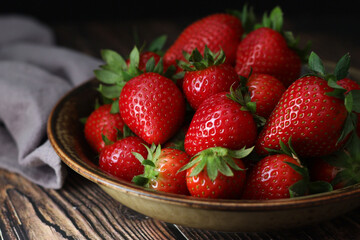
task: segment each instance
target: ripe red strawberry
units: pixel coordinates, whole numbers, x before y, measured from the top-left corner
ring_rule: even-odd
[[[138,159],[145,167],[144,173],[140,175],[134,177],[132,181],[136,184],[151,189],[158,191],[187,195],[189,194],[186,184],[186,172],[179,172],[179,169],[189,162],[190,156],[184,152],[180,150],[171,148],[161,148],[160,144],[157,147],[153,144],[150,149],[147,146],[148,154],[147,158],[144,158],[142,155],[136,154],[135,155]]]
[[[316,158],[310,160],[309,168],[310,178],[314,181],[324,181],[330,183],[332,183],[336,177],[338,173],[342,171],[344,169],[343,168],[332,165],[331,164],[327,162],[325,158]],[[334,189],[338,189],[344,187],[344,182],[340,182],[332,186]]]
[[[84,134],[85,138],[94,151],[98,152],[99,154],[104,147],[105,143],[103,139],[103,135],[107,137],[111,141],[116,141],[118,136],[118,131],[123,132],[124,123],[119,113],[111,113],[111,104],[104,104],[95,109],[88,117],[86,120],[84,128]]]
[[[199,152],[211,147],[225,147],[231,149],[239,149],[245,146],[249,147],[254,145],[257,134],[257,127],[255,121],[251,112],[241,108],[245,108],[241,104],[230,98],[230,96],[234,96],[234,93],[230,94],[229,92],[222,92],[213,95],[206,99],[200,106],[195,113],[193,117],[186,135],[184,144],[185,150],[188,154],[192,156]]]
[[[345,89],[347,91],[343,94],[348,94],[350,91],[355,90],[360,90],[360,85],[355,81],[347,77],[342,79],[341,79],[337,81],[337,84]],[[360,135],[360,113],[356,113],[357,117],[356,127],[356,131],[359,137]]]
[[[337,189],[355,184],[360,182],[360,140],[358,135],[354,131],[350,137],[343,149],[325,157],[321,158],[313,158],[308,160],[309,164],[309,169],[312,180],[320,180],[325,181],[331,183],[334,189]]]
[[[299,162],[293,158],[285,154],[276,154],[274,155],[270,155],[266,157],[261,160],[249,171],[247,181],[246,179],[246,184],[242,198],[245,199],[261,200],[266,199],[272,199],[289,198],[290,196],[289,188],[294,184],[304,178],[290,166],[285,162],[289,162],[300,166]]]
[[[289,45],[293,46],[297,43],[294,40],[290,45],[282,32],[282,13],[279,7],[273,9],[269,19],[264,17],[267,21],[264,20],[263,26],[252,31],[242,39],[237,48],[235,68],[238,74],[244,77],[248,76],[251,70],[255,73],[265,73],[273,76],[280,80],[287,87],[300,76],[302,61],[299,54],[291,48],[289,48]]]
[[[291,139],[289,139],[287,146],[280,140],[280,150],[267,149],[271,154],[258,161],[249,171],[246,181],[246,183],[242,198],[245,199],[259,200],[270,199],[277,199],[301,196],[318,193],[332,191],[333,189],[330,183],[322,181],[311,181],[308,169],[303,165],[291,145]]]
[[[286,89],[283,83],[276,78],[268,74],[258,73],[251,74],[246,83],[249,92],[251,97],[251,101],[256,103],[256,114],[265,118],[268,118],[284,92]]]
[[[243,32],[242,22],[236,17],[232,15],[224,13],[216,13],[205,17],[194,22],[185,28],[176,40],[164,54],[164,63],[171,65],[176,65],[176,60],[185,60],[183,56],[183,51],[184,51],[190,54],[196,47],[202,53],[206,44],[212,52],[218,52],[221,48],[227,57],[227,63],[233,64],[235,60],[236,48],[241,39]]]
[[[146,65],[148,61],[152,58],[154,58],[155,64],[158,64],[161,58],[162,57],[158,54],[154,52],[148,51],[140,53],[139,64],[138,62],[138,67],[142,72],[146,72]],[[130,65],[130,59],[126,59],[127,65]]]
[[[343,88],[339,89],[335,77],[343,78],[343,74],[339,75],[339,73],[347,72],[338,67],[334,74],[326,74],[320,59],[315,53],[311,53],[309,60],[309,68],[312,70],[319,70],[318,72],[321,76],[308,75],[297,80],[285,91],[270,117],[266,125],[261,132],[257,141],[256,148],[258,153],[263,154],[267,152],[264,148],[272,148],[279,149],[279,140],[286,141],[291,137],[295,151],[301,156],[322,156],[330,154],[340,149],[349,133],[354,129],[350,120],[352,111],[344,102],[345,97]],[[335,91],[331,86],[335,86]]]
[[[196,49],[186,58],[188,63],[181,65],[185,72],[183,79],[183,91],[191,107],[196,110],[205,99],[214,94],[225,91],[229,91],[232,85],[235,89],[239,83],[239,78],[233,66],[226,63],[224,64],[226,57],[221,49],[218,53],[214,53],[205,46],[203,55]]]
[[[118,140],[111,144],[106,146],[100,153],[99,162],[99,167],[104,171],[112,175],[129,182],[133,179],[133,177],[143,173],[144,168],[141,164],[136,158],[133,154],[135,152],[144,157],[148,156],[147,155],[147,150],[145,146],[146,144],[142,139],[136,136],[129,136],[122,139]]]
[[[169,139],[176,133],[183,123],[185,112],[185,100],[182,93],[173,81],[157,73],[147,72],[133,78],[126,83],[122,89],[119,100],[119,109],[121,116],[126,124],[135,134],[143,139],[150,144],[154,143],[159,144],[165,143]]]
[[[187,187],[191,195],[195,197],[202,198],[225,199],[239,199],[241,196],[246,177],[246,170],[242,158],[243,158],[250,154],[253,148],[237,150],[230,150],[226,148],[218,147],[213,147],[200,152],[193,157],[190,163],[184,166],[181,171],[186,170],[186,177]]]

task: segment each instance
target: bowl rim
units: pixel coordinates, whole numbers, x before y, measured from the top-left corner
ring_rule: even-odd
[[[159,201],[180,206],[204,209],[208,209],[226,211],[262,211],[286,210],[295,208],[310,207],[315,207],[327,203],[331,203],[340,202],[345,199],[351,198],[360,197],[360,183],[343,188],[334,190],[330,192],[316,194],[288,199],[262,200],[253,200],[235,199],[231,200],[221,199],[205,199],[188,196],[149,190],[136,185],[114,177],[103,172],[95,166],[90,166],[83,161],[79,162],[71,158],[67,151],[57,137],[55,125],[57,116],[61,108],[68,99],[72,96],[88,86],[88,85],[96,79],[92,78],[70,90],[62,97],[58,101],[50,112],[46,126],[48,138],[55,151],[62,161],[71,169],[85,178],[101,186],[120,191],[124,193],[155,201]],[[360,71],[355,68],[356,74],[360,76]]]

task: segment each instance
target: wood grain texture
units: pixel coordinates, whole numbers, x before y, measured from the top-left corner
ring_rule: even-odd
[[[45,189],[34,184],[19,175],[0,169],[0,240],[25,239],[47,240],[68,239],[242,239],[257,240],[280,239],[289,240],[296,239],[321,240],[334,239],[360,239],[360,209],[349,213],[333,220],[309,227],[277,232],[249,233],[236,233],[216,232],[183,227],[165,223],[149,218],[121,205],[106,194],[95,184],[78,175],[69,169],[69,174],[63,188],[59,190]],[[150,41],[154,38],[164,33],[168,33],[168,44],[172,42],[190,19],[180,19],[176,21],[169,21],[165,22],[157,20],[133,22],[95,22],[57,23],[52,25],[57,40],[57,44],[99,58],[101,49],[107,48],[115,50],[124,55],[128,54],[134,43],[132,33],[136,30],[142,40]],[[306,38],[314,38],[318,52],[325,53],[330,60],[337,59],[338,52],[345,49],[351,49],[354,56],[360,58],[360,46],[351,41],[347,41],[345,45],[340,46],[341,50],[332,53],[328,51],[333,47],[325,44],[318,44],[325,38],[333,37],[329,44],[342,42],[339,37],[326,35],[319,33],[313,35],[300,32]],[[299,26],[300,22],[293,22],[291,26]]]

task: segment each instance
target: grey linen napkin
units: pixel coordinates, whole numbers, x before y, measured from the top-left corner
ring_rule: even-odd
[[[0,142],[0,167],[19,174],[31,181],[46,188],[58,189],[62,187],[66,176],[66,169],[52,147],[46,135],[46,122],[53,107],[63,95],[74,87],[93,77],[93,70],[103,63],[97,59],[79,52],[56,45],[53,33],[49,27],[33,18],[26,16],[12,15],[0,16]]]

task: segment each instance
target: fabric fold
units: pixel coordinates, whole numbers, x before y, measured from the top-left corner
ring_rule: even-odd
[[[46,188],[58,189],[62,187],[66,176],[66,169],[52,147],[46,135],[46,125],[49,114],[60,98],[74,87],[94,77],[93,70],[103,63],[102,61],[91,56],[54,44],[53,34],[50,28],[34,19],[15,15],[0,17],[0,30],[3,30],[0,39],[0,142],[0,167],[18,173],[33,182]]]

